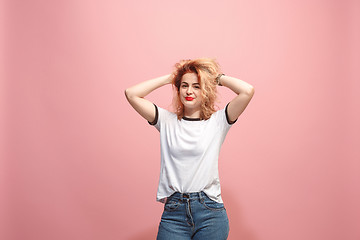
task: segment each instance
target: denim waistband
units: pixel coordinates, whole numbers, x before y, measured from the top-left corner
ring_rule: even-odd
[[[181,201],[188,200],[186,199],[192,200],[196,200],[200,199],[200,200],[206,197],[206,194],[202,191],[200,192],[183,193],[177,192],[173,193],[172,195],[167,198],[173,200],[177,199]]]

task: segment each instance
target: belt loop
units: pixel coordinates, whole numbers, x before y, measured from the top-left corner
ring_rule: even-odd
[[[202,190],[200,193],[199,191],[199,196],[200,202],[203,202],[203,194],[204,194]]]

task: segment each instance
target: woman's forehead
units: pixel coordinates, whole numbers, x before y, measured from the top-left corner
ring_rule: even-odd
[[[198,78],[197,74],[193,73],[187,73],[183,75],[182,78],[181,82],[194,83],[198,83]]]

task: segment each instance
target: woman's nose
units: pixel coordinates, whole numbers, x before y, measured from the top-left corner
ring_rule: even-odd
[[[193,91],[191,87],[188,87],[187,92],[187,94],[191,94]]]

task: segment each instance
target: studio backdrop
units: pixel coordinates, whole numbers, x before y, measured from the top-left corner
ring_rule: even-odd
[[[171,73],[175,63],[182,59],[205,57],[217,58],[224,73],[244,80],[255,87],[255,95],[245,111],[230,130],[221,150],[219,165],[222,194],[230,221],[230,240],[360,240],[359,184],[360,180],[359,127],[359,61],[359,27],[360,1],[317,0],[287,1],[283,0],[165,1],[66,0],[62,1],[35,0],[31,1],[5,0],[1,4],[1,96],[0,227],[0,238],[6,240],[154,240],[164,205],[155,201],[160,167],[159,133],[131,108],[123,94],[126,88],[142,81]],[[161,107],[171,109],[173,89],[167,85],[149,95],[148,99]],[[219,87],[218,108],[223,108],[235,95],[228,89]]]

